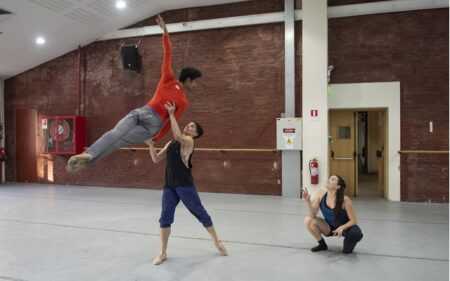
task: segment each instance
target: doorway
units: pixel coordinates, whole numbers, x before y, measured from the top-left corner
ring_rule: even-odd
[[[386,109],[372,109],[368,110],[354,109],[346,109],[344,110],[330,110],[329,115],[329,134],[330,138],[329,147],[329,152],[330,174],[337,174],[344,178],[347,184],[345,193],[349,196],[374,197],[386,197],[385,172],[386,128]]]

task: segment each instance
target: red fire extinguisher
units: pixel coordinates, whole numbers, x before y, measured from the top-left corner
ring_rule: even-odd
[[[314,158],[309,161],[309,167],[311,178],[311,184],[318,184],[319,180],[319,164],[317,158]]]
[[[0,148],[0,162],[6,161],[7,160],[7,156],[5,152],[5,149],[4,148]]]

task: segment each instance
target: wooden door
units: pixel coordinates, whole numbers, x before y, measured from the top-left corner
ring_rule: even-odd
[[[18,182],[37,182],[37,150],[36,146],[37,130],[36,131],[37,123],[37,109],[21,108],[17,108],[16,111],[16,173]]]
[[[331,110],[329,116],[329,134],[331,137],[330,146],[330,157],[329,161],[330,165],[330,175],[338,175],[342,177],[347,184],[345,194],[349,196],[356,196],[356,186],[357,182],[356,178],[357,170],[357,165],[356,161],[357,157],[355,157],[356,149],[355,112],[351,110]]]

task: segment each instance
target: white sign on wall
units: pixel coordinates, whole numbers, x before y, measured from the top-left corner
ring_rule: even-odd
[[[48,124],[47,119],[42,119],[42,129],[47,129],[48,128]]]
[[[302,127],[301,118],[277,118],[277,150],[302,150]]]
[[[310,112],[311,119],[315,121],[319,120],[318,114],[318,110],[316,109],[311,109]]]

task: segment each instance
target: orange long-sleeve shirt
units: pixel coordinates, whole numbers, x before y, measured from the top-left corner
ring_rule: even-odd
[[[174,78],[172,67],[172,53],[170,41],[168,34],[164,34],[163,37],[164,55],[162,67],[162,75],[154,95],[152,99],[147,104],[155,110],[160,117],[163,123],[163,126],[159,133],[152,139],[157,141],[164,137],[170,129],[170,122],[168,112],[164,105],[168,102],[174,102],[176,107],[175,116],[177,120],[178,120],[184,111],[188,108],[189,104],[184,90],[181,84],[176,80]]]

